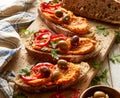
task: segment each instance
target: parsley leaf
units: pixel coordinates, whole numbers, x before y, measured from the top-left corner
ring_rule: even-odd
[[[101,62],[99,63],[94,60],[91,61],[91,62],[93,66],[95,69],[99,69],[103,63],[104,62]]]
[[[96,75],[91,82],[92,87],[94,85],[99,85],[103,82],[107,84],[108,85],[110,85],[107,79],[107,75],[108,71],[106,68],[102,73],[101,75]]]
[[[120,31],[118,30],[113,31],[115,32],[116,39],[116,43],[120,43]]]
[[[52,57],[56,58],[54,59],[59,59],[58,55],[57,50],[53,49],[51,51]]]
[[[21,35],[20,33],[21,37],[26,37],[28,35],[34,34],[34,31],[31,31],[24,29],[22,30],[21,31]]]
[[[23,94],[19,92],[15,93],[14,92],[13,98],[29,98]]]
[[[27,75],[26,76],[30,74],[30,68],[24,68],[26,69],[21,69],[19,72],[19,74],[23,75]]]
[[[104,34],[102,35],[107,36],[109,33],[106,29],[105,27],[98,25],[100,26],[96,26],[96,33],[99,34]]]
[[[113,63],[117,62],[120,63],[120,54],[118,55],[116,55],[110,58],[109,58]]]

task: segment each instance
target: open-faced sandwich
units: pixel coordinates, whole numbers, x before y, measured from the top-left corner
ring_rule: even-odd
[[[44,2],[42,2],[38,10],[39,16],[44,23],[46,23],[47,26],[56,33],[62,33],[66,35],[67,36],[71,36],[75,35],[82,36],[90,37],[94,36],[95,33],[94,32],[90,27],[90,26],[86,18],[80,17],[80,16],[78,17],[73,14],[73,12],[67,10],[61,7],[61,2],[59,3],[53,3],[52,1],[48,3]]]
[[[94,39],[86,37],[80,37],[76,35],[75,35],[72,37],[68,37],[62,34],[54,34],[50,31],[46,29],[42,29],[37,32],[36,32],[27,40],[25,45],[26,49],[30,55],[36,57],[42,61],[46,61],[53,62],[57,61],[59,59],[64,59],[68,61],[75,62],[82,62],[80,61],[85,60],[94,57],[99,54],[100,50],[101,50],[101,46],[100,42]]]
[[[53,64],[48,62],[38,63],[31,68],[30,69],[29,73],[21,73],[17,75],[14,81],[17,86],[22,89],[26,91],[34,93],[35,91],[36,93],[45,91],[52,90],[56,91],[57,90],[64,89],[71,86],[72,85],[73,85],[82,79],[83,76],[85,76],[85,74],[89,71],[90,67],[88,63],[84,62],[78,63],[80,64],[75,64],[71,62],[67,62],[66,60],[61,59],[56,63],[58,64],[53,65]]]

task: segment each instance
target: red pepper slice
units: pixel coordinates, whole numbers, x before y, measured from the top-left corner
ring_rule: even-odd
[[[62,5],[60,4],[62,3],[54,4],[55,5],[48,4],[44,2],[42,3],[41,4],[41,11],[46,13],[53,14],[54,14],[54,11],[49,10],[52,8],[57,8]]]
[[[41,34],[35,37],[35,45],[41,47],[41,48],[45,46],[48,46],[50,40],[51,34],[49,31],[42,31],[42,33],[40,33]],[[44,39],[44,42],[40,42],[40,39]],[[47,38],[44,38],[45,35],[47,36]],[[43,33],[44,32],[44,33]]]
[[[49,8],[47,9],[52,8],[56,8],[62,5],[60,4],[62,3],[53,4],[55,5],[48,4],[44,2],[42,3],[41,4],[42,9],[44,9]]]
[[[25,82],[26,82],[37,79],[36,77],[26,77],[22,75],[21,76],[22,80]]]
[[[74,95],[70,98],[79,98],[79,93],[78,89],[72,88],[67,89],[63,90],[58,93],[53,94],[48,98],[67,98],[62,94],[60,93],[63,93],[65,91],[73,91],[74,93]]]
[[[65,40],[68,38],[63,34],[54,34],[56,35],[51,35],[51,39],[58,38],[63,38],[61,39]]]

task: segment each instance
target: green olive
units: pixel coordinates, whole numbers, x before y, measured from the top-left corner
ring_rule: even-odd
[[[63,22],[63,23],[67,24],[70,20],[70,16],[71,15],[67,14],[65,15],[64,15],[62,20]]]
[[[58,63],[58,68],[62,69],[65,70],[63,69],[68,69],[68,62],[66,60],[60,59],[62,60],[58,60],[57,65]]]
[[[54,81],[58,79],[60,75],[60,71],[58,70],[54,70],[51,74],[51,80]]]
[[[102,98],[100,97],[105,98],[106,98],[106,94],[102,91],[97,91],[94,93],[94,97],[92,98]]]
[[[66,41],[62,40],[60,41],[59,41],[57,45],[60,49],[60,50],[64,50],[64,51],[68,49],[68,45],[67,45]]]
[[[58,9],[55,13],[56,16],[60,18],[63,17],[63,12],[59,10]]]

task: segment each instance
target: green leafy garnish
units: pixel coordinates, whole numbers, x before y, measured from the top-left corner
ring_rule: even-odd
[[[26,37],[28,35],[34,34],[34,31],[31,31],[24,29],[22,30],[21,31],[21,35],[20,33],[21,37]]]
[[[55,49],[57,45],[57,43],[55,42],[50,41],[50,45],[53,46],[51,47]]]
[[[28,76],[29,74],[30,76],[30,68],[24,68],[26,69],[21,69],[19,72],[19,74]]]
[[[91,62],[93,66],[95,69],[99,69],[103,63],[104,62],[101,62],[99,63],[94,60],[91,61],[93,62]]]
[[[51,52],[53,58],[58,59],[59,59],[57,51],[58,50],[52,49]]]
[[[105,27],[98,25],[100,26],[96,26],[96,33],[99,34],[104,34],[102,35],[107,36],[109,33],[106,29]]]
[[[13,94],[13,98],[29,98],[22,93],[18,92]]]
[[[117,62],[120,63],[120,54],[118,55],[116,55],[110,58],[110,59],[113,63]]]
[[[106,68],[102,73],[101,75],[96,75],[95,78],[94,77],[92,81],[91,82],[92,87],[94,85],[99,85],[103,82],[107,84],[108,85],[110,85],[107,79],[107,75],[108,71]]]
[[[48,49],[48,47],[44,47],[40,49],[43,51],[47,51]]]
[[[116,43],[120,43],[120,31],[118,30],[113,31],[115,32],[116,39]]]

